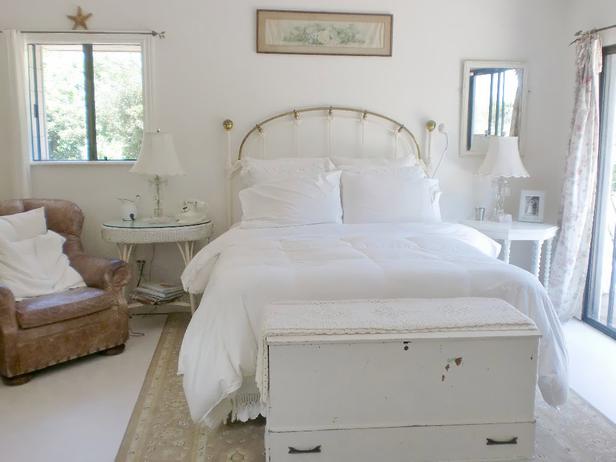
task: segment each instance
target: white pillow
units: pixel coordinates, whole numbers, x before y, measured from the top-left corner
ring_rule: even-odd
[[[11,290],[16,299],[20,299],[64,291],[68,289],[86,286],[80,274],[70,266],[69,259],[63,252],[64,237],[52,231],[31,238],[12,241],[0,236],[0,281]]]
[[[47,227],[44,208],[43,207],[24,212],[8,215],[0,216],[0,237],[10,241],[17,241],[31,238],[47,233]]]
[[[438,180],[434,179],[417,178],[416,173],[411,167],[392,169],[380,169],[357,171],[342,171],[342,198],[344,214],[344,223],[394,223],[413,222],[432,223],[441,221],[439,202],[440,194]]]
[[[411,156],[405,156],[405,157],[393,159],[376,157],[372,158],[360,157],[362,158],[348,157],[333,157],[332,160],[336,167],[343,170],[351,168],[361,168],[384,167],[409,167],[417,165],[417,159]]]
[[[340,195],[340,171],[307,175],[301,175],[267,183],[261,183],[242,190],[239,194],[242,211],[242,217],[241,228],[277,227],[327,223],[342,223],[342,211]]]
[[[313,158],[290,158],[264,159],[246,158],[242,160],[241,165],[242,167],[240,175],[243,187],[249,187],[259,183],[263,183],[280,180],[284,179],[291,176],[316,174],[331,171],[336,169],[329,158],[321,157],[315,157]]]

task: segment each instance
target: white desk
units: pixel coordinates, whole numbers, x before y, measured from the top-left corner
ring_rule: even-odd
[[[502,256],[502,260],[509,264],[511,241],[533,241],[533,250],[531,266],[531,272],[538,277],[540,273],[542,251],[544,243],[546,247],[544,263],[543,284],[547,289],[551,267],[552,247],[553,239],[558,231],[558,227],[550,224],[518,222],[504,223],[485,221],[468,220],[461,223],[474,228],[491,238],[503,242]]]
[[[194,246],[195,242],[209,239],[212,232],[212,225],[211,220],[190,224],[167,223],[161,224],[149,223],[145,221],[126,221],[118,220],[102,224],[101,233],[104,240],[115,243],[118,247],[120,258],[129,264],[134,247],[140,244],[169,243],[176,243],[182,257],[185,267],[190,262],[194,255]],[[196,301],[193,295],[189,295],[191,312],[196,310]]]

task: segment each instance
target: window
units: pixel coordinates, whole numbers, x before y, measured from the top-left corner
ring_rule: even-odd
[[[60,43],[52,41],[42,41],[37,43],[30,42],[27,46],[32,157],[33,161],[78,161],[135,160],[139,154],[144,124],[144,87],[143,43]]]
[[[616,45],[603,49],[603,68],[601,78],[601,131],[596,205],[589,271],[583,316],[583,320],[603,332],[616,338],[616,194]]]
[[[504,68],[480,68],[471,70],[469,93],[469,103],[467,149],[471,150],[473,137],[498,136],[518,136],[517,120],[521,95],[521,87],[520,74],[523,70]]]

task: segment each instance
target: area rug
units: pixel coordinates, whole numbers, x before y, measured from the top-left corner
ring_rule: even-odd
[[[176,375],[178,353],[189,318],[187,314],[180,313],[169,315],[116,459],[117,462],[167,462],[171,461],[202,462],[265,462],[263,435],[265,423],[264,419],[246,423],[239,423],[223,426],[214,431],[192,423],[182,389],[181,377]],[[537,402],[537,436],[535,460],[553,462],[616,462],[616,426],[572,391],[568,403],[559,410],[552,409],[539,398]]]

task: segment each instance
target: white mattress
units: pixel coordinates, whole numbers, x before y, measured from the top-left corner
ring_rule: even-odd
[[[556,406],[566,402],[568,386],[566,350],[559,322],[545,289],[532,274],[496,259],[500,246],[472,228],[454,224],[376,224],[372,225],[320,225],[270,229],[231,229],[198,253],[183,273],[182,280],[186,289],[195,294],[205,290],[203,299],[186,332],[179,358],[179,373],[183,375],[184,389],[193,420],[216,426],[221,420],[221,405],[240,388],[247,377],[254,377],[264,308],[271,302],[282,300],[334,300],[372,298],[411,298],[486,297],[503,299],[531,318],[542,333],[539,363],[539,385],[544,398],[550,404]]]

